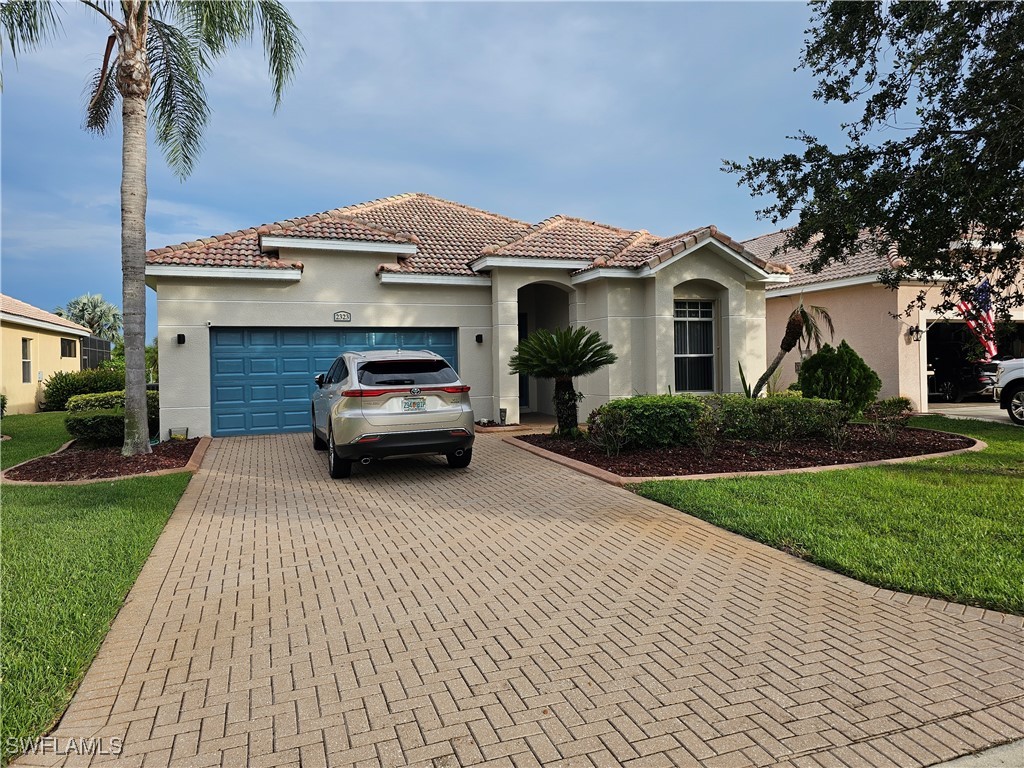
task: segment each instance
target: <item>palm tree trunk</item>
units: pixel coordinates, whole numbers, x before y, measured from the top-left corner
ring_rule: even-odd
[[[151,452],[147,416],[145,350],[146,299],[145,276],[147,183],[147,136],[146,109],[150,86],[150,73],[145,50],[145,19],[139,19],[137,3],[126,2],[126,13],[129,23],[125,34],[121,35],[117,84],[122,96],[123,142],[122,155],[121,209],[123,317],[126,372],[124,456]]]
[[[573,385],[572,379],[566,379],[556,378],[555,383],[554,403],[556,412],[558,434],[568,435],[578,430],[578,404],[577,395]]]
[[[758,380],[751,393],[751,397],[757,398],[779,366],[789,350],[783,349],[779,350],[776,356],[769,365],[766,370]]]

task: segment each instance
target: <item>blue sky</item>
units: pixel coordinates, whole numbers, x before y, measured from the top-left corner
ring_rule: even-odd
[[[306,58],[276,115],[260,50],[236,49],[219,62],[207,86],[213,112],[196,172],[183,183],[172,175],[157,148],[150,148],[148,245],[152,248],[403,192],[422,191],[533,222],[560,213],[667,235],[711,223],[739,240],[776,228],[754,216],[759,203],[720,169],[722,159],[776,154],[796,148],[784,138],[802,129],[835,141],[842,112],[813,101],[811,75],[795,68],[810,15],[800,3],[300,3],[289,6],[304,36]],[[2,115],[2,292],[48,310],[88,291],[120,304],[119,200],[120,124],[102,138],[82,130],[86,80],[101,60],[107,31],[97,13],[76,3],[65,3],[64,36],[56,43],[4,63]],[[149,337],[155,334],[155,302],[150,290]]]

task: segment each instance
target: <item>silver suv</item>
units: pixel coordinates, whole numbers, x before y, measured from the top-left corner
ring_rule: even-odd
[[[451,468],[464,468],[470,464],[474,439],[474,417],[469,398],[470,387],[462,383],[454,369],[440,356],[428,351],[393,350],[345,353],[337,358],[327,373],[315,376],[317,388],[312,397],[311,412],[314,449],[327,451],[329,472],[332,478],[349,478],[354,460],[368,465],[373,459],[410,454],[444,454]]]

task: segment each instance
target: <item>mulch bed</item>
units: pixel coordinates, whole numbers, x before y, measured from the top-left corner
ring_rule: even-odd
[[[778,443],[762,441],[722,441],[707,459],[696,447],[662,448],[624,452],[612,458],[584,437],[579,440],[568,440],[549,435],[524,435],[517,438],[539,447],[626,477],[649,477],[761,471],[866,462],[956,450],[970,447],[974,441],[962,436],[910,428],[900,429],[893,440],[884,439],[869,425],[852,424],[847,427],[848,437],[841,450],[833,449],[827,442],[804,440],[783,444],[780,451]]]
[[[4,476],[13,480],[44,482],[64,482],[117,477],[185,467],[199,443],[200,437],[187,440],[170,440],[154,445],[150,454],[126,457],[121,455],[121,447],[103,448],[89,448],[73,445],[64,451],[35,459],[7,471]]]

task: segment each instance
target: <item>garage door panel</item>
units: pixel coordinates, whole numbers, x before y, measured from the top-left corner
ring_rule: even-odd
[[[278,359],[265,357],[261,356],[250,359],[250,373],[258,375],[261,374],[278,374]]]
[[[281,387],[281,399],[285,402],[308,402],[311,394],[310,389],[307,385],[301,384],[286,384]]]
[[[429,349],[441,355],[457,367],[457,331],[453,329],[437,329],[357,328],[351,329],[282,328],[232,329],[212,328],[211,333],[211,362],[212,430],[214,435],[265,434],[309,429],[310,398],[315,388],[313,377],[328,370],[336,357],[344,351],[365,351],[384,348]]]
[[[277,384],[269,384],[265,385],[253,385],[249,387],[249,394],[248,401],[255,404],[272,403],[278,402],[280,398],[279,393],[279,388]]]
[[[245,345],[250,348],[259,347],[278,347],[278,335],[276,331],[270,330],[248,330],[248,343]]]

